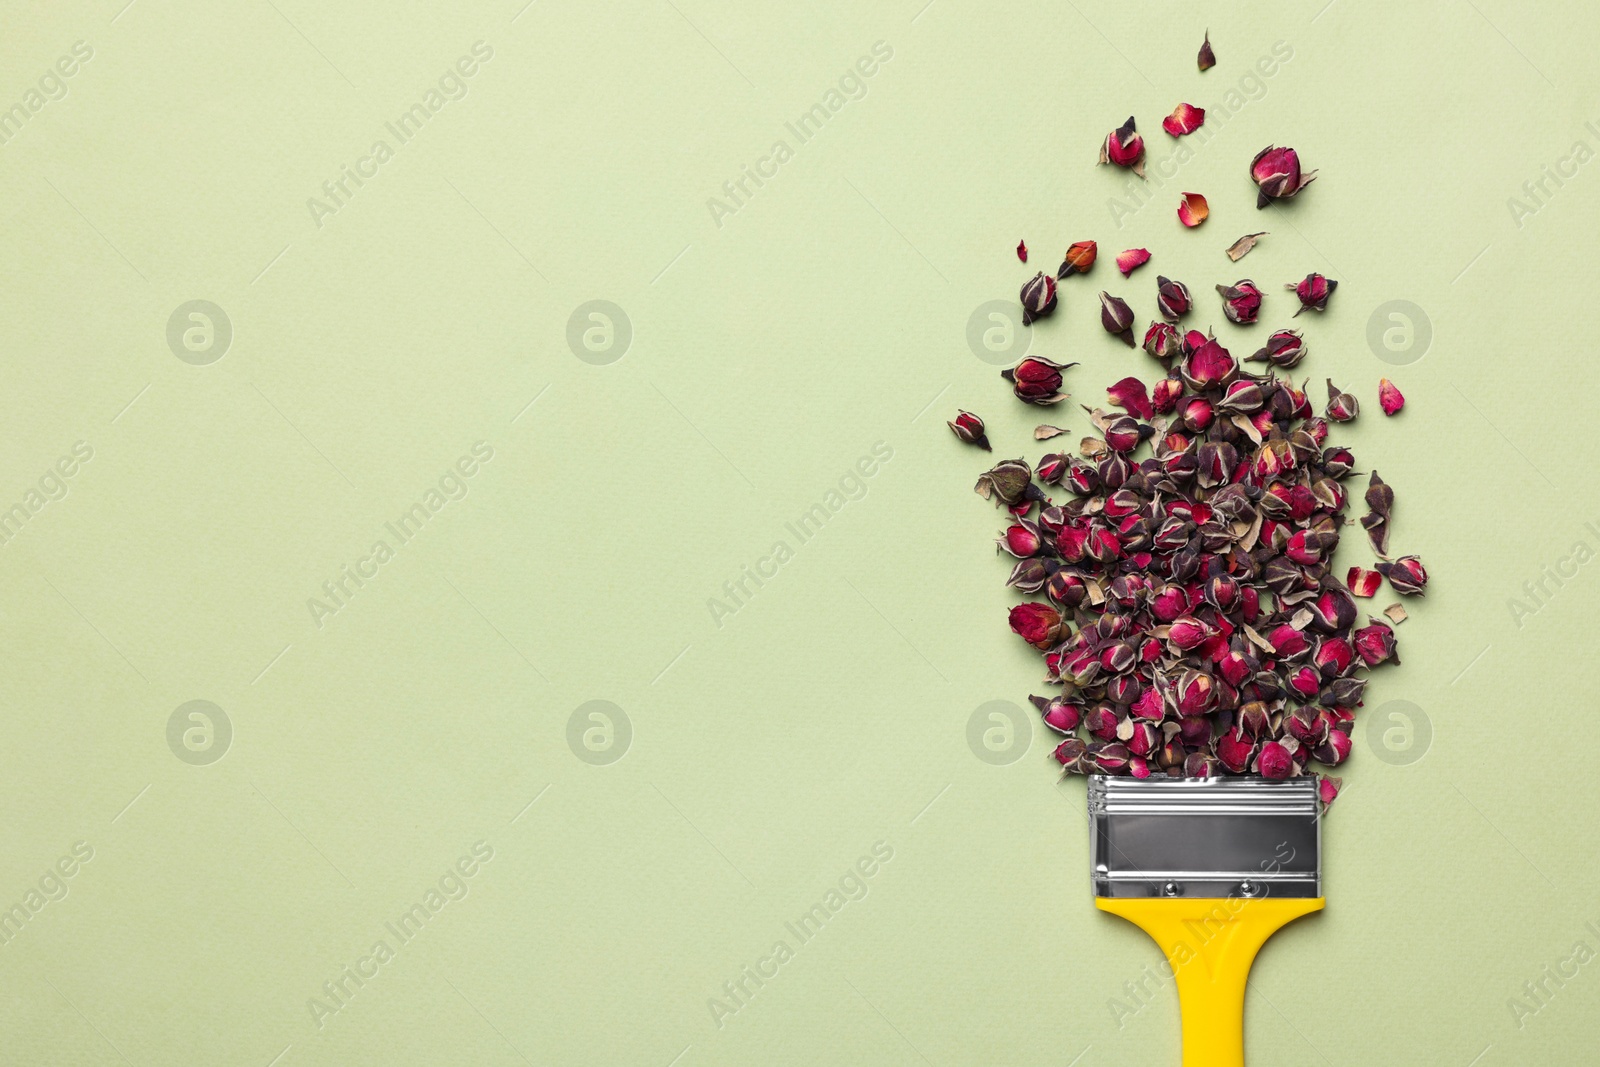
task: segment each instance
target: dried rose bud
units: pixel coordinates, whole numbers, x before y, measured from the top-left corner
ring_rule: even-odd
[[[1113,775],[1127,773],[1130,755],[1125,745],[1115,742],[1104,743],[1096,742],[1089,746],[1086,761],[1101,773]]]
[[[967,411],[960,411],[956,419],[946,423],[952,431],[963,443],[977,446],[986,451],[991,451],[991,447],[986,437],[984,421],[978,416]]]
[[[1270,335],[1265,346],[1246,358],[1245,362],[1269,362],[1275,366],[1284,369],[1294,368],[1307,354],[1307,348],[1299,332],[1290,330],[1279,330]]]
[[[1042,649],[1048,648],[1056,643],[1063,629],[1063,619],[1059,612],[1051,605],[1035,602],[1027,602],[1010,609],[1009,620],[1012,630],[1034,647]]]
[[[1004,585],[1031,595],[1044,589],[1050,577],[1049,565],[1037,556],[1018,560]]]
[[[1137,134],[1134,117],[1130,116],[1124,125],[1108,134],[1101,148],[1099,162],[1103,165],[1109,163],[1133,170],[1139,177],[1144,178],[1144,144],[1142,138]]]
[[[1032,484],[1032,470],[1025,461],[1020,459],[1003,461],[980,476],[975,486],[975,492],[1000,506],[1013,507],[1025,501],[1042,498],[1042,492]]]
[[[1071,464],[1071,458],[1064,453],[1052,453],[1041,457],[1035,473],[1037,478],[1046,485],[1060,485],[1061,481]]]
[[[1394,502],[1393,488],[1382,480],[1378,472],[1374,468],[1369,477],[1369,485],[1365,494],[1365,501],[1370,509],[1386,518],[1391,515]]]
[[[1359,413],[1359,403],[1356,397],[1351,394],[1340,391],[1329,379],[1327,383],[1329,398],[1329,402],[1325,412],[1326,417],[1336,422],[1348,422],[1354,420]]]
[[[1208,30],[1198,54],[1197,61],[1199,71],[1203,72],[1216,65],[1216,59],[1209,41],[1209,35]]]
[[[1175,690],[1178,708],[1180,716],[1200,716],[1206,714],[1215,706],[1216,695],[1216,681],[1206,672],[1191,669],[1183,672],[1178,681]]]
[[[1056,280],[1041,271],[1024,284],[1020,292],[1020,298],[1023,309],[1023,321],[1026,326],[1040,318],[1050,315],[1057,308]]]
[[[1178,399],[1183,395],[1184,387],[1182,382],[1179,378],[1167,377],[1156,382],[1151,395],[1153,414],[1166,414],[1171,412],[1175,409]]]
[[[1309,274],[1299,283],[1284,287],[1295,292],[1302,306],[1295,313],[1296,317],[1304,310],[1324,311],[1331,296],[1338,285],[1338,281],[1331,281],[1321,274],[1313,272]]]
[[[1131,376],[1123,379],[1106,389],[1112,403],[1137,416],[1142,419],[1150,419],[1154,413],[1143,381]]]
[[[1268,235],[1265,231],[1243,235],[1225,250],[1225,254],[1229,257],[1230,261],[1236,262],[1241,259],[1251,251],[1261,237]]]
[[[1347,585],[1355,596],[1366,598],[1372,598],[1378,589],[1381,577],[1377,571],[1364,569],[1358,566],[1354,566],[1349,569],[1347,577]]]
[[[1028,258],[1028,250],[1025,241],[1019,241],[1016,250],[1017,256],[1021,262],[1026,263]]]
[[[1289,777],[1293,768],[1293,760],[1287,747],[1281,741],[1269,741],[1262,746],[1256,769],[1263,777],[1274,780],[1281,780]]]
[[[1342,778],[1338,777],[1318,775],[1318,791],[1319,797],[1325,808],[1333,803],[1339,794],[1342,784]]]
[[[1080,739],[1068,737],[1054,750],[1053,757],[1069,772],[1076,772],[1081,773],[1085,768],[1086,746]]]
[[[1037,555],[1043,546],[1043,540],[1038,526],[1025,520],[1008,528],[997,542],[999,547],[1014,557],[1020,559]]]
[[[1347,475],[1354,467],[1355,459],[1353,455],[1348,449],[1340,447],[1331,447],[1324,450],[1321,460],[1323,469],[1330,477],[1341,478]]]
[[[1194,616],[1180,616],[1169,625],[1168,639],[1178,650],[1187,651],[1196,648],[1211,637],[1214,631],[1204,623]]]
[[[1167,360],[1183,354],[1184,344],[1182,336],[1175,327],[1165,322],[1152,322],[1144,337],[1143,344],[1144,350],[1156,359]]]
[[[1250,165],[1251,177],[1258,187],[1258,209],[1263,208],[1274,199],[1286,199],[1294,196],[1315,178],[1315,171],[1302,174],[1297,153],[1292,148],[1269,146],[1255,156]]]
[[[1231,382],[1237,371],[1237,365],[1227,350],[1212,337],[1196,347],[1183,361],[1180,368],[1183,379],[1191,388],[1201,391],[1213,389]],[[1191,425],[1190,430],[1204,430],[1204,425]],[[1208,409],[1205,421],[1209,425],[1210,418]]]
[[[1352,748],[1352,741],[1347,733],[1337,730],[1331,730],[1322,742],[1314,747],[1313,755],[1319,762],[1332,766],[1336,766],[1344,762],[1350,755]]]
[[[1209,206],[1205,197],[1201,194],[1190,192],[1185,192],[1177,208],[1177,214],[1181,224],[1187,228],[1195,228],[1202,224],[1209,217]]]
[[[1245,773],[1255,752],[1255,741],[1251,736],[1247,736],[1239,727],[1235,727],[1218,738],[1215,747],[1217,758],[1232,772],[1236,774]]]
[[[1102,291],[1100,295],[1102,327],[1109,333],[1119,337],[1130,347],[1134,347],[1135,343],[1132,332],[1134,313],[1126,301]]]
[[[1398,663],[1396,652],[1396,644],[1392,627],[1383,623],[1371,622],[1368,626],[1354,631],[1353,641],[1356,652],[1368,667],[1374,667],[1391,659]]]
[[[1030,700],[1040,712],[1045,725],[1059,733],[1070,735],[1077,729],[1082,720],[1083,707],[1081,703],[1066,700],[1060,697],[1051,699],[1038,696],[1030,696]]]
[[[1262,301],[1262,294],[1258,287],[1249,279],[1242,279],[1233,285],[1219,285],[1215,287],[1223,300],[1224,313],[1228,319],[1236,324],[1251,324],[1257,321]]]
[[[1380,406],[1387,417],[1397,414],[1404,407],[1405,399],[1398,388],[1388,378],[1381,378],[1379,385],[1379,394]]]
[[[1066,608],[1075,608],[1082,605],[1088,594],[1087,585],[1081,577],[1062,570],[1051,576],[1045,584],[1045,593],[1054,602]]]
[[[1404,595],[1422,595],[1427,582],[1427,572],[1417,556],[1404,556],[1390,563],[1378,563],[1375,568],[1388,580],[1395,591]]]
[[[1117,267],[1126,279],[1131,273],[1149,261],[1151,254],[1147,249],[1139,248],[1125,250],[1117,255],[1116,259]]]
[[[1158,276],[1158,307],[1161,314],[1169,323],[1175,323],[1192,309],[1192,300],[1189,290],[1182,282],[1172,280],[1164,276]]]
[[[1061,391],[1062,371],[1078,365],[1074,363],[1062,365],[1041,357],[1027,357],[1015,367],[1001,372],[1001,376],[1012,383],[1014,394],[1025,402],[1041,406],[1049,406],[1067,398],[1071,395]]]
[[[1203,109],[1187,103],[1180,103],[1162,122],[1163,129],[1172,137],[1180,137],[1191,133],[1204,123],[1205,113]]]
[[[1093,265],[1097,256],[1097,246],[1095,241],[1079,241],[1069,246],[1057,276],[1063,279],[1074,273],[1087,273]]]

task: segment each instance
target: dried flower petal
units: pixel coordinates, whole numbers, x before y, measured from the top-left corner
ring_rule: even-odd
[[[1225,250],[1227,255],[1231,261],[1236,262],[1241,259],[1251,251],[1261,237],[1269,234],[1265,231],[1243,235]]]
[[[1404,407],[1405,398],[1398,388],[1387,378],[1381,378],[1379,384],[1379,394],[1380,406],[1386,416],[1392,416],[1398,413]]]
[[[1245,358],[1245,362],[1269,362],[1277,367],[1288,369],[1297,365],[1305,356],[1307,349],[1299,332],[1288,330],[1279,330],[1270,335],[1265,346],[1250,356]]]
[[[1121,337],[1130,348],[1136,344],[1132,334],[1133,312],[1127,302],[1106,292],[1102,291],[1100,295],[1102,327],[1109,333]]]
[[[1144,144],[1142,138],[1137,134],[1134,117],[1130,116],[1124,125],[1108,134],[1101,147],[1099,163],[1103,165],[1109,163],[1133,170],[1139,177],[1144,178]]]
[[[1197,58],[1198,68],[1202,73],[1216,65],[1216,59],[1212,47],[1209,41],[1209,35],[1208,30]]]
[[[1296,317],[1304,310],[1324,311],[1330,298],[1339,282],[1330,280],[1318,273],[1308,274],[1301,282],[1285,287],[1296,292],[1302,306],[1295,312]]]
[[[1023,318],[1024,325],[1029,325],[1037,319],[1047,316],[1055,310],[1057,305],[1056,280],[1041,271],[1023,285],[1019,296],[1024,310]]]
[[[1116,260],[1119,271],[1126,277],[1130,276],[1133,271],[1148,262],[1151,257],[1150,252],[1146,249],[1138,248],[1125,250],[1117,255]]]
[[[1325,809],[1332,804],[1339,794],[1342,786],[1342,777],[1318,775],[1318,791],[1319,797]]]
[[[1035,427],[1033,434],[1035,440],[1047,440],[1055,437],[1067,432],[1062,428],[1046,424],[1042,424]]]
[[[1170,135],[1176,138],[1189,134],[1204,124],[1205,110],[1188,103],[1180,103],[1169,116],[1162,121],[1163,129]]]
[[[1408,614],[1406,610],[1400,603],[1396,602],[1383,609],[1383,614],[1387,617],[1396,625],[1402,623],[1408,619]]]
[[[1019,241],[1016,250],[1016,254],[1021,262],[1026,263],[1028,259],[1028,250],[1025,241]]]
[[[1185,192],[1177,210],[1179,221],[1187,228],[1197,227],[1206,220],[1209,214],[1209,207],[1206,198],[1201,194],[1189,192]]]
[[[1074,273],[1087,273],[1093,265],[1097,257],[1097,246],[1095,241],[1079,241],[1071,245],[1065,254],[1063,262],[1058,271],[1058,278],[1065,278]]]
[[[1251,177],[1258,187],[1257,208],[1263,208],[1274,199],[1287,199],[1295,195],[1315,178],[1316,171],[1302,173],[1297,153],[1292,148],[1269,146],[1254,156],[1250,166]]]
[[[1327,383],[1329,401],[1325,414],[1328,419],[1342,423],[1354,420],[1359,413],[1359,401],[1351,394],[1340,391],[1329,379]]]
[[[956,419],[946,423],[952,431],[963,443],[977,446],[986,451],[991,451],[990,445],[985,435],[984,421],[977,415],[961,410]]]
[[[1219,285],[1215,287],[1223,300],[1224,313],[1228,319],[1236,324],[1251,324],[1257,321],[1264,295],[1250,279],[1242,279],[1232,285]]]
[[[1406,556],[1389,563],[1380,562],[1376,565],[1378,570],[1390,583],[1395,590],[1403,595],[1422,595],[1427,582],[1427,573],[1417,556]]]
[[[1192,297],[1187,287],[1181,282],[1169,279],[1164,276],[1158,276],[1158,290],[1157,294],[1158,308],[1163,317],[1170,323],[1177,323],[1181,317],[1189,312],[1192,306]]]
[[[1014,394],[1025,402],[1041,406],[1048,406],[1066,399],[1070,394],[1060,391],[1063,382],[1062,371],[1078,365],[1074,363],[1061,365],[1042,357],[1027,357],[1015,367],[1002,371],[1000,376],[1013,383]]]
[[[1354,566],[1349,569],[1346,583],[1355,596],[1365,598],[1371,598],[1377,593],[1381,579],[1381,575],[1375,571]]]
[[[1144,381],[1130,375],[1111,386],[1107,390],[1112,403],[1141,418],[1147,420],[1153,417],[1153,412]]]

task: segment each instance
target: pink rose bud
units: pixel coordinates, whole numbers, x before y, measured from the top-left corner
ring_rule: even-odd
[[[1178,379],[1170,377],[1159,380],[1155,385],[1152,392],[1152,408],[1154,414],[1167,414],[1173,411],[1184,390],[1183,383]]]
[[[1135,346],[1132,330],[1134,315],[1126,301],[1102,291],[1099,298],[1101,305],[1101,323],[1106,332],[1121,337],[1130,348]]]
[[[975,492],[1000,506],[1014,507],[1026,501],[1038,499],[1043,494],[1037,487],[1032,485],[1032,470],[1025,461],[1020,459],[1003,461],[980,476],[975,486]]]
[[[1330,477],[1341,478],[1348,474],[1354,467],[1355,459],[1352,453],[1347,449],[1339,447],[1331,447],[1324,450],[1322,457],[1322,465],[1324,470]]]
[[[1380,405],[1386,416],[1392,416],[1396,414],[1404,407],[1405,399],[1398,388],[1388,378],[1382,378],[1379,384],[1379,395]]]
[[[1071,463],[1071,458],[1063,453],[1052,453],[1041,457],[1036,472],[1037,478],[1046,485],[1059,485]]]
[[[1332,766],[1340,765],[1350,756],[1353,742],[1348,734],[1338,730],[1331,730],[1321,743],[1313,747],[1313,755],[1319,762]]]
[[[1185,651],[1195,648],[1210,637],[1213,631],[1198,619],[1192,616],[1181,616],[1170,623],[1168,640],[1179,649]]]
[[[1083,741],[1076,738],[1066,738],[1055,750],[1052,756],[1069,772],[1082,772],[1085,768],[1086,747]]]
[[[1063,620],[1059,612],[1048,604],[1027,602],[1010,609],[1009,619],[1012,630],[1036,648],[1045,649],[1055,644],[1062,630]]]
[[[1255,751],[1255,741],[1235,726],[1217,739],[1215,749],[1217,757],[1228,770],[1236,774],[1244,774]]]
[[[1327,383],[1329,398],[1328,406],[1325,413],[1327,418],[1340,423],[1353,421],[1359,413],[1359,401],[1351,394],[1340,391],[1329,379]]]
[[[1288,677],[1288,687],[1305,700],[1315,696],[1321,685],[1320,675],[1314,668],[1307,666],[1298,669]]]
[[[1082,578],[1063,570],[1051,575],[1045,586],[1046,595],[1054,602],[1068,609],[1075,608],[1081,605],[1087,596],[1087,587]]]
[[[1285,286],[1297,293],[1301,306],[1295,313],[1296,317],[1304,310],[1324,311],[1330,298],[1337,286],[1337,281],[1331,281],[1321,274],[1312,272],[1297,284]]]
[[[963,443],[977,446],[986,451],[991,451],[991,447],[986,437],[984,421],[978,416],[967,411],[960,411],[956,419],[946,423],[952,431]]]
[[[1263,777],[1274,780],[1282,780],[1289,777],[1293,768],[1293,759],[1288,749],[1280,741],[1270,741],[1262,746],[1257,762],[1257,770]]]
[[[1130,754],[1125,745],[1115,742],[1095,743],[1090,745],[1087,758],[1089,763],[1101,773],[1112,775],[1129,773]]]
[[[1175,323],[1192,309],[1192,301],[1190,292],[1182,282],[1172,280],[1164,276],[1158,276],[1158,289],[1157,298],[1160,314],[1170,323]]]
[[[1191,669],[1183,672],[1178,681],[1176,690],[1179,715],[1184,716],[1201,716],[1211,710],[1215,703],[1215,680],[1204,672]]]
[[[1041,406],[1046,406],[1057,403],[1071,395],[1061,391],[1063,380],[1062,371],[1078,365],[1074,363],[1062,365],[1041,357],[1027,357],[1015,367],[1001,372],[1001,376],[1012,383],[1014,395],[1025,402]]]
[[[1150,761],[1134,754],[1128,761],[1128,772],[1130,776],[1139,779],[1148,779],[1152,773]]]
[[[1186,103],[1180,103],[1162,123],[1163,129],[1171,136],[1176,138],[1189,134],[1204,124],[1205,110]]]
[[[1005,584],[1027,594],[1034,594],[1044,588],[1050,576],[1050,570],[1045,561],[1037,557],[1018,559]]]
[[[1106,443],[1113,451],[1120,453],[1131,452],[1151,431],[1151,427],[1140,423],[1130,415],[1123,414],[1114,417],[1106,425],[1103,436]]]
[[[1024,558],[1037,555],[1043,544],[1039,529],[1035,524],[1024,521],[1008,528],[998,542],[1001,548],[1016,558]]]
[[[1131,753],[1136,756],[1145,757],[1153,756],[1159,747],[1159,735],[1154,725],[1147,722],[1135,723],[1131,734],[1127,739],[1126,743]]]
[[[1031,695],[1030,700],[1040,709],[1043,721],[1051,729],[1063,734],[1070,734],[1077,729],[1082,720],[1083,708],[1081,704],[1060,698],[1048,699]]]
[[[1207,200],[1201,193],[1185,192],[1177,208],[1177,215],[1181,224],[1187,228],[1195,228],[1202,224],[1209,217],[1209,206]]]
[[[1406,595],[1422,595],[1427,582],[1427,574],[1419,558],[1415,556],[1405,556],[1391,563],[1379,563],[1376,568],[1390,583],[1396,592]]]
[[[1289,330],[1279,330],[1270,335],[1265,346],[1246,358],[1245,362],[1268,362],[1281,369],[1290,369],[1297,365],[1305,356],[1307,348],[1298,332]]]
[[[1100,488],[1100,479],[1095,466],[1074,459],[1063,480],[1067,488],[1080,495],[1090,495]]]
[[[1236,324],[1251,324],[1257,321],[1263,297],[1258,287],[1249,279],[1241,279],[1233,285],[1219,285],[1215,287],[1222,298],[1224,313],[1229,320]]]
[[[1179,402],[1175,410],[1185,429],[1193,433],[1201,433],[1209,427],[1214,417],[1214,410],[1211,402],[1203,397],[1192,397]],[[1191,368],[1186,364],[1182,370],[1184,378],[1192,384],[1198,375],[1212,375],[1220,364],[1213,363],[1201,363]]]
[[[1144,143],[1136,131],[1134,116],[1130,116],[1124,125],[1108,134],[1101,148],[1099,162],[1103,165],[1108,163],[1131,169],[1142,178],[1144,177]]]
[[[1266,704],[1258,700],[1252,700],[1240,706],[1238,716],[1238,724],[1244,734],[1253,738],[1261,737],[1267,730],[1270,724],[1270,714]]]
[[[1302,173],[1297,153],[1292,148],[1269,146],[1255,156],[1250,165],[1251,176],[1258,188],[1257,209],[1266,207],[1273,199],[1286,199],[1294,196],[1315,178],[1316,172]]]
[[[1143,339],[1143,346],[1146,352],[1153,357],[1162,360],[1167,360],[1183,355],[1184,347],[1182,336],[1175,327],[1165,322],[1152,322]]]
[[[1116,257],[1117,267],[1126,279],[1132,272],[1147,263],[1151,257],[1150,251],[1143,248],[1125,250]]]
[[[1201,391],[1218,388],[1232,381],[1237,372],[1237,365],[1227,350],[1214,339],[1206,339],[1201,345],[1193,350],[1182,362],[1180,370],[1185,381],[1191,388]],[[1197,430],[1204,427],[1190,427]]]
[[[1398,663],[1394,633],[1391,627],[1385,624],[1375,622],[1366,627],[1356,630],[1353,635],[1354,646],[1357,653],[1368,667],[1374,667],[1391,659]]]
[[[1313,661],[1322,672],[1324,677],[1330,679],[1340,676],[1349,669],[1356,655],[1350,642],[1338,637],[1328,637],[1319,642],[1313,654]]]
[[[1147,688],[1131,705],[1132,716],[1146,721],[1160,722],[1165,716],[1165,705],[1160,693],[1155,688]]]
[[[1309,643],[1302,632],[1291,625],[1283,624],[1274,628],[1267,637],[1278,656],[1286,659],[1294,657],[1310,649]]]
[[[1028,325],[1040,318],[1050,315],[1057,307],[1057,295],[1056,280],[1041,271],[1024,284],[1020,292],[1020,299],[1023,309],[1023,325]]]

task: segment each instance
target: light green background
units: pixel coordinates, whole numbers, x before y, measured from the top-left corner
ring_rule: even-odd
[[[734,5],[654,0],[602,10],[557,0],[425,6],[108,1],[8,6],[0,48],[0,106],[15,102],[80,39],[94,55],[0,150],[4,254],[0,505],[10,506],[80,440],[94,455],[1,551],[1,904],[15,903],[79,840],[95,855],[0,951],[0,1060],[21,1064],[1076,1064],[1177,1063],[1177,1016],[1170,990],[1118,1026],[1108,1002],[1158,958],[1147,938],[1090,906],[1081,781],[1057,784],[1042,729],[1017,763],[984,764],[965,741],[974,708],[1039,691],[1040,661],[1006,631],[997,513],[969,491],[988,457],[957,445],[942,423],[961,405],[985,415],[999,456],[1043,453],[1027,432],[1040,418],[1087,430],[1075,402],[1044,414],[1018,405],[964,339],[968,316],[1085,237],[1100,241],[1102,264],[1070,284],[1032,350],[1080,363],[1068,387],[1091,404],[1112,379],[1156,368],[1100,331],[1093,294],[1106,286],[1150,316],[1157,272],[1188,281],[1205,322],[1242,356],[1292,310],[1281,284],[1318,269],[1341,283],[1326,315],[1303,317],[1313,398],[1330,376],[1366,406],[1342,436],[1397,489],[1394,548],[1423,555],[1433,583],[1399,634],[1404,667],[1378,673],[1365,713],[1408,699],[1432,722],[1431,749],[1409,766],[1381,762],[1361,732],[1326,829],[1327,912],[1277,936],[1257,964],[1247,1010],[1253,1063],[1505,1065],[1590,1057],[1600,964],[1589,964],[1519,1029],[1507,1001],[1582,941],[1600,950],[1593,722],[1596,569],[1585,566],[1520,626],[1507,601],[1596,532],[1592,306],[1600,163],[1584,166],[1518,227],[1506,201],[1582,142],[1600,149],[1593,6],[1300,0],[1209,11],[1189,5]],[[1093,166],[1098,140],[1132,111],[1157,162],[1173,151],[1158,122],[1181,99],[1212,109],[1214,136],[1119,229],[1108,205],[1126,176]],[[480,440],[494,459],[319,630],[306,604]],[[494,859],[320,1029],[307,1006],[454,862],[483,840]],[[306,204],[481,39],[493,59],[320,228]],[[1322,176],[1290,210],[1255,211],[1245,163],[1272,142],[1293,144]],[[168,350],[168,316],[194,298],[222,306],[234,331],[224,358],[195,367]],[[1367,346],[1368,317],[1391,299],[1423,308],[1434,337],[1421,361],[1391,368]],[[168,716],[196,698],[224,708],[234,735],[222,760],[194,767],[167,747]],[[568,348],[567,319],[593,298],[623,307],[634,335],[620,361],[593,366]],[[609,767],[581,762],[566,742],[569,716],[595,698],[625,710],[632,746]],[[894,855],[808,945],[784,930],[880,840]],[[894,455],[808,544],[785,531],[881,440]],[[881,40],[893,55],[810,142],[785,130]],[[796,955],[720,1029],[707,1002],[782,938]],[[706,201],[782,139],[793,157],[719,227]],[[735,614],[714,622],[707,602],[783,539],[794,557]],[[1211,286],[1243,275],[1269,290],[1263,324],[1249,333],[1223,324]],[[1209,195],[1211,221],[1185,233],[1172,215],[1181,190]],[[1384,373],[1411,399],[1393,421],[1374,402]],[[1125,282],[1108,257],[1137,245],[1156,258]],[[1256,228],[1272,234],[1236,268],[1221,249]],[[1282,40],[1293,56],[1258,83],[1246,76]],[[1208,24],[1220,64],[1199,76],[1193,55]],[[1338,563],[1369,562],[1357,533]]]

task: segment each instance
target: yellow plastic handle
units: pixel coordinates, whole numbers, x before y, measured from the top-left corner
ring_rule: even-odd
[[[1178,987],[1182,1025],[1182,1067],[1244,1067],[1243,1038],[1243,1010],[1246,981],[1258,949],[1272,934],[1292,920],[1323,908],[1324,898],[1271,899],[1213,898],[1097,898],[1097,907],[1132,922],[1152,937],[1165,953]]]

